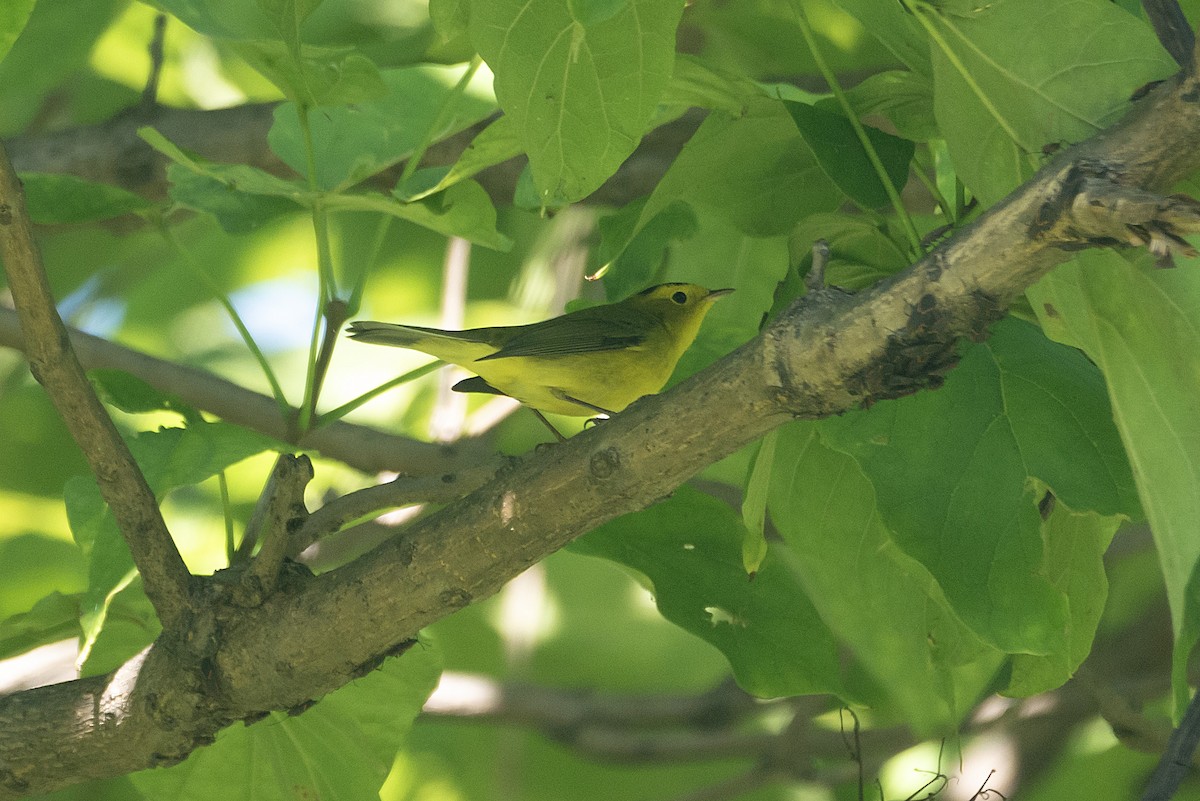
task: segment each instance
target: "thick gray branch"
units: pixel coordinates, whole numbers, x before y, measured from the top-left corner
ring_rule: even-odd
[[[607,423],[508,465],[475,491],[414,524],[403,536],[320,578],[288,573],[278,592],[257,609],[233,609],[217,581],[211,583],[198,634],[186,643],[156,642],[137,684],[123,700],[121,721],[89,729],[63,728],[51,736],[45,720],[70,720],[89,684],[29,691],[0,704],[0,732],[27,750],[0,748],[8,791],[45,791],[85,776],[116,775],[187,754],[189,739],[207,737],[227,721],[271,709],[290,708],[329,692],[408,644],[424,626],[496,591],[514,575],[602,522],[660,500],[702,468],[790,419],[822,417],[933,384],[955,361],[954,343],[963,336],[980,338],[1007,303],[1081,246],[1112,243],[1107,235],[1092,241],[1075,201],[1097,191],[1110,202],[1122,192],[1160,191],[1200,166],[1200,86],[1182,76],[1159,87],[1114,128],[1068,152],[925,259],[897,276],[856,296],[820,291],[780,316],[762,335],[666,394],[643,399]],[[1176,237],[1190,226],[1185,219],[1121,221]],[[192,698],[195,686],[203,686],[203,705],[163,702]],[[40,716],[12,714],[14,702],[27,710],[41,703]],[[123,726],[122,743],[136,745],[117,751],[112,730]]]
[[[157,200],[167,197],[166,159],[137,136],[139,126],[152,125],[180,147],[214,161],[249,164],[279,175],[292,175],[291,171],[266,145],[275,104],[259,104],[209,111],[156,107],[146,112],[136,110],[99,125],[83,126],[53,133],[14,137],[7,144],[17,171],[67,173],[91,180],[119,186]],[[650,133],[614,177],[584,202],[620,205],[650,193],[704,116],[695,111]],[[525,160],[514,159],[480,173],[476,178],[493,197],[508,202],[512,197]],[[422,162],[429,165],[452,164],[486,123],[481,123],[431,146]],[[373,178],[370,183],[390,189],[399,177],[402,164]]]
[[[155,496],[94,391],[72,349],[65,326],[59,317],[24,204],[23,193],[3,147],[0,145],[0,252],[33,374],[45,388],[71,434],[85,456],[143,578],[145,589],[165,627],[178,626],[188,611],[190,576],[160,513]]]

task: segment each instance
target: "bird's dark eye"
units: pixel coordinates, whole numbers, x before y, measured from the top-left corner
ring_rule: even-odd
[[[686,303],[688,299],[686,292],[679,291],[674,293],[670,298],[676,303],[682,305]]]

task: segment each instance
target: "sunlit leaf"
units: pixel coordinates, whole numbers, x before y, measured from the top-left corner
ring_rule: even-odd
[[[494,72],[496,96],[528,153],[539,202],[548,205],[580,199],[597,189],[638,145],[669,81],[674,59],[675,30],[684,6],[677,0],[614,0],[602,3],[587,2],[565,3],[560,0],[493,0],[471,4],[469,32],[473,43]]]

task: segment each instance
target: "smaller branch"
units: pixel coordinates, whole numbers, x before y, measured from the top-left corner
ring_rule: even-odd
[[[489,677],[447,671],[426,703],[422,713],[429,716],[525,725],[551,730],[582,725],[620,727],[636,729],[670,726],[693,726],[712,729],[733,724],[763,706],[729,679],[705,692],[697,694],[624,694],[553,688],[539,685],[498,683]]]
[[[722,801],[737,798],[781,779],[759,765],[754,768],[721,781],[675,797],[672,801]]]
[[[68,333],[58,314],[24,204],[22,189],[5,151],[0,144],[0,249],[32,373],[45,389],[90,466],[142,576],[145,590],[165,628],[178,627],[188,610],[191,577],[168,531],[153,493],[95,393],[71,347]]]
[[[157,97],[160,79],[164,61],[164,45],[167,22],[167,14],[160,13],[155,16],[153,33],[148,50],[151,61],[150,71],[141,98],[142,110],[152,110],[157,104]]]
[[[823,239],[815,241],[812,247],[812,261],[810,269],[803,280],[808,292],[816,292],[825,288],[825,275],[831,252],[828,242]]]
[[[287,426],[274,399],[246,389],[202,370],[165,361],[68,327],[71,344],[85,369],[110,368],[122,370],[140,378],[161,391],[178,397],[186,403],[222,419],[285,441],[288,435]],[[365,472],[396,471],[408,475],[419,475],[452,473],[478,461],[483,451],[478,442],[461,442],[455,446],[434,445],[386,433],[366,426],[337,421],[305,434],[297,444]],[[26,351],[15,311],[0,306],[0,345]]]
[[[1192,699],[1178,727],[1172,732],[1165,751],[1149,781],[1145,791],[1141,797],[1141,801],[1166,801],[1174,795],[1185,778],[1190,774],[1195,758],[1197,748],[1200,744],[1200,693],[1196,693]]]
[[[252,562],[244,580],[244,586],[259,599],[274,592],[287,550],[290,534],[308,518],[308,511],[304,503],[304,491],[314,474],[312,462],[304,455],[280,454],[264,489],[265,505],[259,528],[252,532],[247,529],[247,538],[263,536],[263,545],[256,559]]]
[[[287,556],[294,557],[322,538],[337,533],[351,523],[388,510],[418,503],[445,503],[464,496],[487,482],[502,465],[499,459],[489,459],[456,472],[408,477],[400,476],[391,481],[351,492],[335,499],[313,512],[291,536],[287,550]]]
[[[1195,68],[1194,56],[1195,36],[1177,0],[1143,0],[1142,5],[1161,43],[1183,70],[1190,72]]]

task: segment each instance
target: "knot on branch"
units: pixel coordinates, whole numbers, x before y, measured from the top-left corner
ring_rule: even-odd
[[[1070,250],[1096,246],[1122,246],[1147,247],[1162,267],[1173,266],[1173,257],[1176,252],[1193,258],[1198,253],[1182,236],[1200,231],[1200,202],[1186,195],[1164,195],[1121,184],[1117,171],[1099,164],[1082,163],[1074,166],[1067,173],[1056,196],[1042,204],[1029,230],[1031,237],[1058,241],[1059,247]]]

